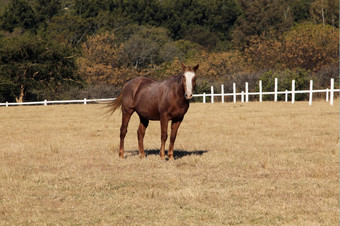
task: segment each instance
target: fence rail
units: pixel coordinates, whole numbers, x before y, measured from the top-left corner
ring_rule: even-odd
[[[259,95],[259,102],[262,102],[263,98],[263,95],[274,95],[274,100],[276,103],[278,95],[285,94],[285,102],[288,102],[288,95],[291,94],[291,102],[295,104],[295,94],[309,94],[309,105],[312,105],[313,93],[326,93],[326,101],[333,105],[334,99],[334,92],[340,92],[340,89],[334,89],[334,78],[331,79],[330,88],[318,90],[313,90],[313,80],[310,80],[310,90],[295,90],[295,80],[292,80],[292,90],[278,91],[278,80],[276,77],[275,79],[274,91],[270,92],[263,92],[262,85],[262,80],[259,81],[259,92],[249,92],[248,82],[245,83],[245,90],[238,93],[236,91],[236,85],[237,84],[233,83],[233,93],[224,93],[224,85],[221,85],[221,93],[214,93],[214,88],[212,85],[210,94],[205,93],[201,94],[194,94],[193,97],[203,97],[203,103],[206,103],[206,97],[210,97],[211,103],[214,103],[214,97],[221,97],[221,102],[224,103],[224,96],[233,96],[233,101],[235,104],[237,100],[237,96],[241,96],[241,102],[249,102],[249,95]]]
[[[81,100],[60,100],[48,101],[48,100],[32,102],[14,103],[7,103],[9,102],[4,103],[0,103],[0,106],[7,106],[5,107],[12,106],[31,105],[43,105],[47,106],[49,104],[68,104],[77,103],[81,103],[86,105],[87,103],[104,102],[105,102],[117,99],[115,98],[96,99],[87,99],[85,98]]]
[[[274,95],[274,102],[278,101],[278,95],[285,95],[285,102],[288,102],[288,95],[290,94],[292,103],[295,103],[295,94],[309,94],[309,105],[312,105],[313,93],[326,93],[326,101],[333,105],[335,92],[340,92],[340,89],[334,89],[334,80],[332,77],[330,84],[330,88],[318,90],[313,90],[313,80],[310,80],[310,90],[295,90],[295,80],[292,80],[292,90],[278,91],[278,80],[276,77],[275,79],[274,91],[270,92],[263,92],[262,85],[262,80],[259,81],[259,92],[249,92],[248,82],[245,83],[245,90],[238,93],[236,91],[236,83],[233,83],[233,93],[224,93],[224,85],[221,85],[221,93],[214,93],[214,88],[215,87],[211,86],[211,93],[195,94],[194,93],[193,97],[203,97],[203,103],[206,103],[206,98],[210,96],[211,103],[214,103],[214,97],[221,97],[221,102],[224,103],[225,102],[224,98],[227,96],[233,96],[233,102],[236,103],[237,101],[237,97],[241,95],[241,102],[249,102],[249,95],[259,95],[259,102],[262,102],[263,98],[263,95]],[[10,106],[33,105],[43,105],[47,106],[49,104],[64,104],[81,103],[86,105],[88,103],[105,102],[117,99],[116,98],[94,99],[87,99],[85,98],[81,100],[60,100],[48,101],[48,100],[32,102],[14,103],[0,103],[0,106]]]

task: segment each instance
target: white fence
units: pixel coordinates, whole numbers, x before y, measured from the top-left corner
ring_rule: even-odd
[[[331,79],[330,88],[318,90],[313,90],[313,80],[310,80],[310,90],[295,90],[295,80],[292,80],[292,88],[289,92],[288,90],[282,91],[278,91],[278,80],[279,79],[275,78],[274,92],[262,92],[262,80],[259,81],[259,92],[249,92],[248,82],[245,83],[245,91],[239,92],[241,93],[236,93],[236,85],[237,84],[233,83],[233,93],[224,93],[224,85],[221,85],[221,93],[217,94],[214,93],[214,88],[215,87],[211,86],[211,94],[202,93],[204,94],[194,94],[193,97],[203,97],[203,103],[206,103],[206,97],[210,97],[212,103],[214,103],[214,97],[221,97],[221,102],[224,103],[224,98],[227,96],[233,96],[233,101],[235,104],[237,100],[237,96],[241,96],[241,102],[249,102],[249,95],[259,95],[259,102],[262,102],[263,95],[274,95],[274,100],[276,103],[278,95],[285,95],[285,102],[288,102],[288,94],[292,95],[291,96],[291,102],[295,104],[295,94],[300,94],[304,93],[309,94],[309,105],[312,105],[313,93],[326,93],[326,101],[333,105],[334,99],[334,92],[340,92],[340,89],[334,89],[334,78]]]
[[[115,98],[97,99],[88,99],[84,98],[83,100],[62,100],[48,101],[48,100],[32,102],[14,103],[7,103],[9,102],[4,103],[0,103],[0,106],[7,106],[5,107],[11,106],[30,105],[42,105],[46,106],[49,104],[66,104],[81,103],[86,105],[88,103],[105,102],[117,99]]]
[[[313,93],[326,93],[326,101],[333,105],[335,92],[340,92],[340,89],[334,89],[334,79],[331,79],[330,88],[319,90],[313,90],[313,80],[310,80],[310,90],[295,90],[295,80],[292,80],[292,88],[289,92],[288,90],[282,91],[278,91],[278,80],[279,79],[275,78],[274,92],[262,92],[262,80],[259,81],[259,92],[249,92],[248,82],[245,83],[245,91],[238,93],[236,91],[236,85],[237,84],[233,83],[233,93],[224,93],[224,85],[221,85],[221,93],[214,93],[214,88],[215,87],[211,86],[211,94],[202,93],[204,94],[194,94],[193,97],[203,97],[203,103],[206,103],[206,98],[210,96],[211,103],[214,103],[214,97],[221,97],[221,102],[224,103],[226,96],[233,96],[233,102],[236,103],[237,101],[237,96],[241,96],[241,102],[249,102],[249,95],[259,95],[259,102],[262,102],[263,95],[274,95],[274,100],[276,103],[278,95],[285,95],[285,102],[288,102],[288,95],[290,94],[292,103],[295,103],[295,94],[301,93],[305,93],[309,94],[309,105],[312,105]],[[46,100],[37,102],[11,103],[0,103],[0,106],[7,106],[34,105],[43,105],[47,106],[49,104],[65,104],[80,103],[84,104],[96,102],[104,102],[111,101],[117,98],[95,99],[88,99],[84,98],[83,100],[64,100],[50,101]]]

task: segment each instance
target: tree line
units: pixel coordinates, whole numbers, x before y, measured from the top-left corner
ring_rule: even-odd
[[[0,9],[0,101],[22,101],[47,99],[92,98],[115,96],[126,81],[137,76],[145,76],[160,80],[178,73],[180,61],[189,64],[200,63],[200,68],[197,92],[208,91],[211,84],[224,84],[231,89],[231,83],[236,82],[240,88],[247,80],[251,87],[255,87],[259,78],[268,82],[268,90],[271,76],[278,77],[282,83],[289,78],[302,78],[297,80],[297,86],[308,87],[308,79],[313,78],[317,87],[326,87],[331,77],[338,78],[339,4],[338,0],[216,0],[207,1],[203,0],[3,0]]]

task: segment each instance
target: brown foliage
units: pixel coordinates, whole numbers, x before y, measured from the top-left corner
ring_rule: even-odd
[[[102,34],[93,36],[88,38],[87,42],[82,45],[82,55],[84,56],[78,59],[79,70],[81,74],[87,82],[91,83],[102,84],[111,84],[115,86],[120,86],[130,79],[139,75],[138,71],[128,68],[123,67],[122,63],[120,58],[123,45],[117,45],[114,35],[107,32]]]
[[[200,67],[198,74],[201,82],[212,84],[221,83],[227,84],[231,82],[235,82],[240,81],[240,85],[244,83],[242,78],[247,78],[248,82],[257,78],[259,71],[271,69],[277,70],[294,69],[301,68],[315,72],[327,67],[337,61],[338,57],[338,33],[333,31],[335,29],[329,26],[306,24],[300,24],[291,30],[276,38],[268,38],[274,35],[262,36],[252,36],[250,46],[242,53],[237,51],[221,52],[208,52],[196,47],[196,54],[185,60],[188,65],[199,63]],[[109,33],[105,33],[88,38],[87,42],[82,45],[82,57],[78,59],[79,70],[87,82],[94,84],[102,84],[120,87],[127,81],[135,77],[144,76],[158,80],[162,80],[170,76],[176,75],[180,70],[180,59],[174,57],[174,60],[156,64],[157,63],[150,64],[143,67],[135,67],[126,63],[123,55],[124,44],[118,45],[114,35]],[[201,86],[199,81],[197,86]]]
[[[189,65],[200,64],[197,74],[198,75],[197,92],[203,92],[206,87],[210,89],[210,85],[219,84],[226,84],[238,81],[241,72],[243,76],[250,73],[250,68],[247,63],[241,55],[241,53],[237,51],[209,53],[201,49],[198,54],[185,62]],[[157,75],[160,80],[164,78],[175,74],[179,72],[180,64],[180,59],[176,59],[171,62],[167,62],[160,65],[159,70],[155,70],[153,75]]]
[[[200,68],[205,75],[205,76],[210,77],[217,78],[224,75],[228,74],[232,74],[237,72],[243,69],[244,63],[244,61],[239,53],[240,52],[226,52],[212,53],[210,54],[206,52],[202,52],[202,53],[199,57],[202,62],[202,67]]]
[[[338,59],[338,44],[339,36],[338,32],[333,32],[333,28],[329,26],[315,25],[309,24],[305,24],[296,27],[282,36],[276,39],[268,39],[254,35],[251,40],[251,45],[245,51],[245,56],[253,65],[254,69],[294,69],[298,67],[313,71],[316,71],[330,64]]]
[[[157,65],[153,64],[148,65],[143,68],[137,68],[127,64],[124,58],[123,49],[124,51],[124,44],[118,45],[114,35],[107,32],[106,33],[100,34],[90,37],[88,37],[87,42],[82,45],[82,57],[78,59],[79,72],[88,83],[99,84],[109,84],[115,86],[120,87],[129,80],[136,77],[141,76],[156,78],[160,77],[165,74],[164,72],[168,73],[176,71],[174,67],[169,67],[173,70],[169,71],[167,68],[170,64],[164,64],[159,67]],[[179,64],[175,59],[172,65]],[[176,67],[178,70],[179,66]],[[158,70],[163,68],[163,70]]]

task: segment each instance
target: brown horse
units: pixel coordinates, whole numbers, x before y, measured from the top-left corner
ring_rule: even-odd
[[[140,77],[133,79],[125,84],[119,97],[113,101],[110,105],[112,113],[120,107],[122,111],[122,123],[120,131],[120,142],[119,157],[124,159],[124,140],[131,115],[135,112],[139,115],[140,123],[137,133],[138,137],[138,145],[140,157],[145,157],[143,142],[145,132],[150,120],[159,120],[161,125],[161,143],[160,156],[163,160],[165,156],[165,145],[168,135],[167,133],[168,123],[171,119],[171,132],[169,149],[168,154],[168,159],[173,159],[174,142],[175,142],[177,131],[189,107],[189,99],[191,99],[196,85],[196,72],[199,66],[199,65],[193,66],[195,67],[185,66],[182,62],[182,73],[176,76],[171,77],[162,82],[155,81],[151,79],[143,77]]]

